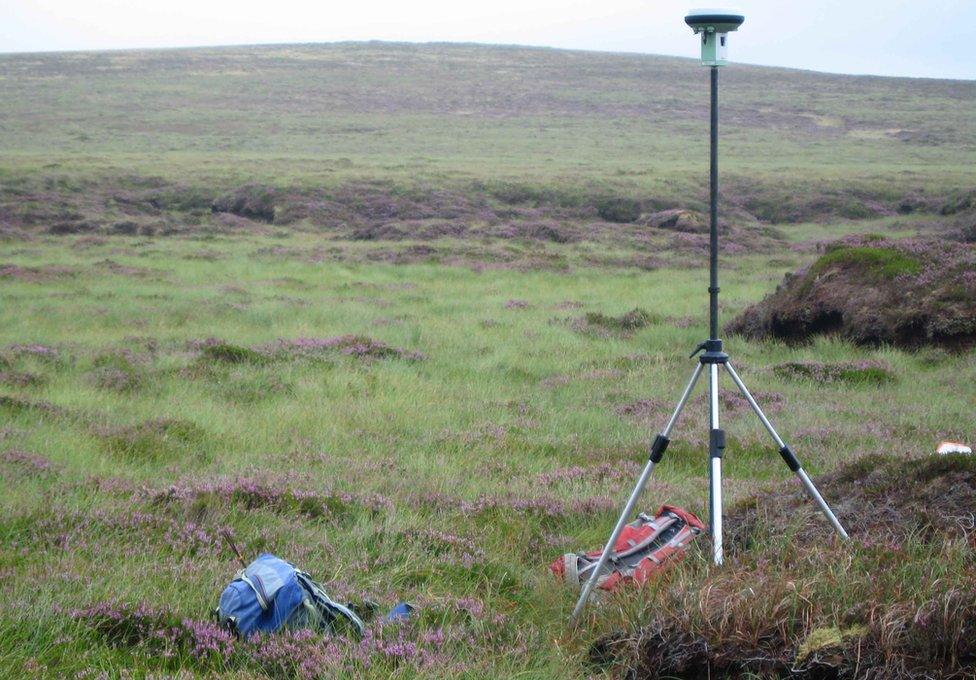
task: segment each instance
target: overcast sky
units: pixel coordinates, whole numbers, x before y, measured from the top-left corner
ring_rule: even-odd
[[[534,45],[689,56],[697,56],[697,43],[681,20],[686,9],[715,3],[665,0],[275,0],[260,2],[231,0],[0,0],[0,52],[9,52],[355,40],[454,41]],[[744,0],[734,3],[746,16],[746,22],[731,42],[731,58],[741,62],[795,67],[833,72],[976,79],[976,0]]]

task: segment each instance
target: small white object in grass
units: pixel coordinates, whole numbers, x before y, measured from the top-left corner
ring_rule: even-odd
[[[972,450],[970,447],[960,443],[944,441],[940,443],[937,449],[937,453],[941,455],[954,454],[972,454]]]

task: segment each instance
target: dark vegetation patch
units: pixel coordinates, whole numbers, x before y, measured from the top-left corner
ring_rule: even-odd
[[[70,267],[59,265],[23,266],[12,264],[0,264],[0,280],[13,280],[31,283],[43,283],[77,276],[77,271]]]
[[[538,242],[571,243],[583,240],[638,246],[647,240],[647,229],[685,236],[702,236],[707,232],[706,197],[703,189],[675,189],[673,195],[647,195],[630,186],[617,187],[568,182],[537,185],[516,180],[457,182],[440,185],[408,181],[350,180],[335,186],[284,185],[251,183],[235,187],[168,183],[160,179],[126,176],[88,182],[84,187],[17,189],[16,197],[0,192],[0,216],[9,213],[9,224],[19,229],[38,227],[60,234],[95,233],[150,236],[170,236],[261,231],[268,225],[287,225],[307,231],[326,232],[338,238],[363,241],[426,241],[446,239],[521,239]],[[940,197],[870,185],[856,187],[827,185],[798,190],[793,186],[735,178],[724,200],[722,228],[728,252],[764,252],[781,240],[765,225],[901,214],[964,215],[974,202],[967,192],[957,192]],[[686,250],[703,249],[701,239],[676,239],[671,246]]]
[[[637,221],[641,214],[642,208],[640,201],[634,199],[621,197],[605,197],[596,199],[595,204],[596,212],[600,218],[613,223],[628,223]]]
[[[721,410],[732,413],[738,413],[751,408],[748,401],[739,391],[720,388],[719,393],[719,399]],[[782,409],[784,402],[782,393],[758,390],[752,391],[752,395],[765,413],[774,413]],[[707,392],[699,395],[694,399],[694,403],[700,406],[707,406],[709,397]]]
[[[648,215],[641,220],[647,225],[654,228],[674,231],[704,233],[709,231],[709,226],[706,216],[696,211],[676,208],[657,212]]]
[[[556,468],[537,474],[534,479],[536,483],[545,487],[578,484],[582,482],[618,481],[632,479],[639,473],[642,466],[633,461],[624,460],[619,462],[605,463],[585,467],[576,465]]]
[[[891,240],[870,236],[845,238],[828,246],[826,252],[810,267],[788,275],[775,292],[748,309],[726,326],[726,331],[755,339],[776,338],[791,342],[804,342],[816,335],[835,334],[862,345],[890,344],[914,349],[924,345],[967,347],[976,342],[976,246],[939,239],[922,238]]]
[[[726,179],[724,193],[740,207],[760,220],[774,224],[789,224],[807,222],[827,222],[839,219],[866,219],[896,214],[904,195],[893,191],[888,187],[852,186],[848,183],[842,184],[823,183],[819,185],[813,184],[800,188],[791,183],[765,182],[740,176]]]
[[[643,422],[650,418],[660,417],[669,406],[661,399],[650,398],[648,399],[641,399],[617,406],[614,410],[617,415],[630,419]]]
[[[105,366],[93,369],[86,376],[89,383],[99,389],[122,393],[132,392],[140,388],[143,383],[143,378],[139,373],[112,366]]]
[[[612,498],[605,496],[591,496],[567,499],[553,494],[529,495],[522,493],[510,493],[502,495],[493,495],[483,494],[473,499],[467,499],[437,492],[415,494],[410,501],[436,513],[454,512],[466,517],[473,516],[502,519],[511,515],[530,517],[540,522],[553,523],[610,512],[617,504]]]
[[[8,345],[5,349],[5,354],[9,355],[14,358],[29,358],[38,360],[49,363],[59,363],[65,360],[70,360],[70,357],[55,347],[37,343],[32,343],[22,344],[21,343]]]
[[[864,360],[856,361],[827,363],[815,361],[784,362],[773,367],[774,372],[779,376],[792,379],[810,380],[820,383],[842,382],[856,385],[860,384],[879,385],[894,381],[897,377],[888,364],[880,360]]]
[[[71,610],[68,615],[73,619],[87,625],[110,646],[123,649],[140,649],[146,654],[160,658],[192,658],[199,662],[218,662],[229,657],[233,653],[234,637],[228,630],[221,628],[213,622],[197,621],[180,616],[173,612],[141,605],[136,607],[114,602],[99,602],[86,607]]]
[[[149,492],[149,501],[155,505],[180,507],[198,519],[236,509],[243,511],[264,510],[283,515],[301,515],[312,518],[345,519],[357,514],[377,514],[390,509],[393,503],[385,497],[375,494],[362,494],[336,490],[328,491],[311,491],[312,481],[294,476],[268,475],[264,472],[261,477],[249,475],[234,477],[223,477],[208,481],[197,480],[177,483],[167,488]]]
[[[354,640],[342,635],[328,637],[306,630],[284,630],[274,635],[239,639],[213,621],[188,617],[174,610],[141,604],[135,605],[113,601],[99,601],[67,612],[70,618],[92,631],[101,643],[140,658],[150,669],[174,671],[182,675],[189,666],[196,674],[213,675],[228,674],[243,677],[260,677],[279,680],[358,676],[364,667],[385,676],[402,675],[404,671],[417,676],[470,674],[465,664],[456,660],[460,650],[470,650],[475,635],[484,625],[484,605],[475,598],[458,599],[449,605],[424,598],[416,603],[437,620],[464,612],[466,620],[451,627],[381,625],[383,621],[371,621],[363,640]],[[353,604],[368,621],[370,607]],[[334,588],[344,584],[329,582],[330,595],[337,596]]]
[[[46,381],[46,378],[40,374],[27,371],[11,370],[0,370],[0,384],[10,387],[18,388],[35,387],[43,385]]]
[[[210,209],[215,213],[229,213],[238,216],[270,223],[275,222],[275,204],[279,197],[279,191],[273,187],[254,184],[249,184],[214,199]]]
[[[189,341],[188,348],[199,353],[197,367],[190,367],[190,375],[196,370],[219,365],[261,366],[271,362],[301,359],[322,359],[337,356],[349,356],[365,360],[396,359],[411,361],[419,361],[426,358],[421,352],[407,350],[391,346],[381,341],[363,335],[348,334],[319,338],[307,338],[281,339],[253,347],[237,345],[215,338]]]
[[[231,374],[220,380],[216,390],[226,400],[240,404],[254,404],[273,397],[282,396],[290,396],[294,394],[294,386],[289,382],[274,374],[261,374],[252,376]]]
[[[145,370],[135,358],[133,353],[128,351],[107,352],[96,357],[93,362],[93,369],[86,374],[87,381],[97,388],[122,393],[132,392],[144,386],[146,379]]]
[[[201,359],[216,362],[232,364],[251,364],[258,365],[268,362],[268,356],[249,348],[213,339],[207,339],[200,349]]]
[[[963,455],[930,456],[923,458],[901,458],[871,455],[847,463],[817,480],[817,485],[850,535],[873,541],[884,541],[891,537],[904,539],[910,536],[928,541],[951,537],[976,539],[971,514],[976,505],[976,457]],[[825,521],[821,521],[802,487],[795,484],[784,484],[771,493],[761,494],[729,511],[732,545],[742,548],[749,547],[766,532],[793,536],[795,540],[810,546],[829,541],[831,528]]]
[[[311,338],[281,339],[263,346],[258,350],[264,354],[278,358],[316,358],[327,355],[336,354],[351,356],[362,359],[402,359],[416,362],[425,358],[422,353],[393,347],[367,336],[349,334],[323,338]]]
[[[633,630],[612,632],[599,638],[591,649],[591,664],[614,667],[623,676],[638,678],[762,677],[767,678],[912,680],[970,678],[976,674],[976,646],[971,633],[976,623],[976,579],[970,567],[976,548],[971,509],[976,501],[976,459],[962,455],[913,459],[869,455],[817,480],[853,538],[845,545],[831,539],[831,528],[817,513],[803,488],[792,482],[738,504],[727,516],[731,534],[730,556],[722,570],[708,569],[703,562],[686,565],[687,574],[673,574],[656,591],[648,619]],[[933,571],[927,566],[933,558],[941,564]]]
[[[161,460],[176,459],[188,454],[201,455],[200,447],[207,439],[207,432],[194,423],[185,419],[159,418],[145,421],[131,425],[93,427],[92,431],[112,453],[135,460]]]
[[[612,316],[599,312],[590,312],[572,321],[572,327],[581,332],[600,334],[616,334],[627,335],[653,324],[660,322],[660,318],[643,309],[638,307],[619,316]]]
[[[782,233],[774,227],[756,225],[749,228],[731,227],[720,234],[720,252],[727,255],[733,255],[751,253],[771,253],[782,247],[784,243]],[[701,264],[703,258],[710,252],[710,238],[708,232],[684,232],[676,231],[672,233],[666,247],[676,252],[690,254],[697,256],[695,264]]]
[[[95,266],[107,273],[120,276],[139,278],[149,278],[158,275],[158,272],[152,269],[141,267],[123,264],[111,259],[105,259],[95,263]]]
[[[0,461],[17,468],[29,476],[47,476],[56,473],[61,469],[47,458],[38,454],[19,450],[7,450],[0,454]]]
[[[0,395],[0,411],[4,411],[11,417],[27,414],[36,414],[47,415],[56,417],[66,415],[65,410],[49,402],[43,401],[34,401],[15,396],[4,395]]]

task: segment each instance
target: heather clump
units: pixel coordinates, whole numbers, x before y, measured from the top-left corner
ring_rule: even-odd
[[[958,522],[959,512],[976,505],[976,458],[959,454],[906,459],[876,455],[865,456],[845,464],[817,482],[822,494],[831,500],[834,511],[852,536],[864,536],[866,540],[882,540],[888,537],[940,540],[947,536],[966,539],[971,531],[965,522]],[[753,543],[760,528],[782,533],[789,531],[800,540],[810,543],[828,539],[830,527],[818,520],[801,486],[789,484],[773,493],[764,494],[739,505],[729,513],[733,544],[743,546]]]
[[[358,675],[368,670],[378,673],[447,674],[464,672],[467,666],[454,659],[458,649],[476,647],[489,651],[483,637],[474,631],[483,609],[478,600],[457,600],[454,608],[446,608],[438,601],[422,602],[424,609],[438,609],[457,619],[457,612],[476,612],[474,621],[459,621],[452,626],[434,625],[427,626],[405,625],[378,620],[370,623],[362,637],[328,636],[309,629],[285,629],[274,634],[257,634],[244,640],[213,622],[183,616],[167,608],[103,601],[69,610],[67,616],[92,630],[106,645],[144,658],[152,667],[169,668],[190,667],[203,672],[229,672],[280,679],[312,680],[316,678]]]
[[[140,389],[145,383],[145,372],[142,366],[132,351],[104,352],[93,360],[93,369],[85,375],[88,382],[98,388],[116,392],[125,393]]]
[[[773,367],[773,372],[782,377],[792,379],[809,380],[819,383],[827,383],[838,382],[852,384],[880,385],[896,380],[896,375],[887,362],[880,360],[867,360],[840,362],[823,362],[810,360],[780,363]]]
[[[105,366],[94,369],[87,376],[90,383],[97,388],[117,392],[125,393],[138,389],[142,384],[142,377],[135,372],[116,367]]]
[[[574,329],[584,333],[590,333],[598,335],[628,335],[660,321],[659,317],[641,308],[637,307],[619,316],[613,316],[598,312],[590,312],[581,317],[574,319],[571,324]]]
[[[55,347],[38,343],[19,343],[6,346],[6,352],[14,357],[21,358],[25,357],[53,363],[61,361],[65,358],[65,354]]]
[[[221,341],[213,340],[205,343],[200,350],[202,360],[232,364],[260,364],[268,362],[266,356],[249,348]]]
[[[976,245],[931,238],[887,239],[870,236],[848,237],[827,247],[825,253],[809,267],[787,276],[775,292],[748,309],[726,326],[726,331],[752,338],[774,338],[794,342],[805,342],[817,335],[837,335],[863,345],[889,344],[914,349],[924,346],[967,347],[976,342]]]
[[[77,272],[73,268],[57,265],[33,266],[23,266],[5,263],[0,265],[0,280],[12,280],[31,283],[43,283],[76,276]]]
[[[104,444],[109,451],[118,455],[137,460],[155,460],[177,458],[189,453],[199,453],[199,447],[207,438],[206,432],[192,421],[170,418],[160,418],[143,421],[132,425],[114,426],[101,426],[93,428],[93,432]]]
[[[28,415],[35,415],[55,417],[65,416],[68,413],[63,409],[47,401],[35,401],[14,396],[4,395],[0,395],[0,410],[5,411],[9,416]]]
[[[639,473],[639,465],[632,461],[622,461],[617,463],[603,463],[593,466],[582,466],[576,465],[557,468],[537,474],[535,478],[536,483],[545,487],[551,487],[564,484],[581,484],[585,482],[618,481],[631,479]]]
[[[516,515],[549,522],[560,521],[569,518],[607,512],[616,506],[616,500],[606,496],[593,496],[570,498],[566,499],[552,494],[540,495],[527,495],[512,493],[491,495],[483,494],[472,500],[436,493],[419,494],[414,500],[428,508],[439,511],[453,511],[465,516]]]
[[[220,663],[230,661],[234,653],[235,639],[231,633],[213,623],[179,617],[173,612],[144,605],[134,606],[110,602],[99,602],[89,606],[71,610],[68,615],[77,621],[84,623],[101,636],[108,645],[142,653],[148,656],[172,660],[177,664],[180,657],[191,657],[198,661]]]
[[[335,354],[350,356],[362,359],[402,359],[410,361],[424,360],[424,355],[419,352],[400,349],[366,336],[348,334],[322,338],[281,339],[261,347],[261,351],[271,356],[283,358],[318,358]]]
[[[10,387],[18,388],[35,387],[41,386],[46,382],[46,378],[41,374],[29,371],[9,370],[0,370],[0,384]]]
[[[166,488],[148,491],[150,501],[157,505],[177,505],[197,512],[218,511],[228,508],[238,508],[245,511],[261,509],[284,515],[300,515],[312,518],[341,520],[360,514],[373,515],[390,510],[393,504],[387,497],[377,494],[348,492],[340,490],[313,491],[303,487],[301,480],[292,476],[266,476],[260,477],[242,475],[235,477],[221,477],[210,480],[177,483]],[[311,483],[307,479],[304,487]]]
[[[254,220],[271,223],[275,221],[276,205],[280,200],[280,193],[276,188],[264,185],[254,184],[248,184],[221,196],[213,200],[211,207],[213,213],[228,213]]]
[[[47,476],[58,472],[60,468],[53,463],[46,457],[35,453],[18,450],[7,450],[0,454],[0,461],[4,462],[17,468],[23,472],[31,476]]]

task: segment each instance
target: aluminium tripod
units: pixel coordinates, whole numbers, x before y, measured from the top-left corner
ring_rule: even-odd
[[[710,265],[709,308],[710,338],[698,346],[691,356],[699,355],[699,361],[670,418],[651,446],[649,458],[597,562],[592,568],[572,614],[574,620],[584,608],[612,553],[613,548],[629,519],[655,465],[660,462],[670,441],[670,435],[705,367],[708,366],[709,380],[710,530],[712,541],[712,556],[715,565],[721,565],[723,560],[722,525],[722,458],[726,444],[725,432],[719,426],[719,368],[723,365],[739,390],[779,448],[779,453],[786,464],[798,477],[808,493],[842,539],[847,539],[846,532],[790,448],[781,438],[735,370],[718,337],[718,230],[717,209],[718,187],[717,145],[718,139],[718,66],[711,66],[710,179]]]

